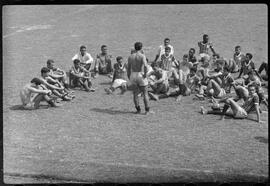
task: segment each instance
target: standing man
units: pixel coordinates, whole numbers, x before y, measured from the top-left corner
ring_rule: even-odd
[[[210,40],[208,35],[206,34],[204,34],[203,37],[203,41],[198,42],[199,50],[199,54],[201,58],[206,57],[207,57],[208,60],[210,60],[209,50],[210,48],[213,54],[215,54],[216,53],[213,47],[213,44],[208,41]]]
[[[90,54],[86,52],[86,46],[82,45],[80,48],[80,52],[73,57],[72,60],[73,62],[76,58],[77,59],[81,62],[80,63],[85,69],[90,70],[91,65],[93,64],[94,60]]]
[[[160,45],[158,50],[158,54],[157,54],[155,59],[154,62],[156,62],[164,53],[165,55],[165,48],[168,47],[171,49],[169,55],[173,55],[174,51],[174,49],[172,45],[170,45],[170,40],[169,38],[165,38],[164,41],[164,45]]]
[[[148,88],[148,81],[146,77],[147,75],[147,63],[145,55],[141,53],[142,49],[142,45],[143,46],[141,42],[137,42],[134,44],[135,52],[128,57],[127,75],[130,81],[130,84],[135,86],[136,87],[133,91],[133,96],[135,107],[137,111],[136,113],[140,113],[141,109],[139,103],[139,95],[141,91],[143,93],[145,109],[145,115],[149,114],[150,109],[149,105]]]

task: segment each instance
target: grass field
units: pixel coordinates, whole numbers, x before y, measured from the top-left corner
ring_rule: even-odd
[[[263,124],[259,124],[254,121],[255,116],[245,120],[227,119],[221,122],[218,116],[199,114],[199,106],[209,107],[208,101],[194,101],[192,96],[184,97],[181,103],[176,103],[173,97],[155,102],[151,100],[150,105],[155,114],[150,116],[135,115],[131,91],[120,97],[117,92],[113,95],[105,95],[104,88],[109,86],[110,80],[102,75],[92,81],[97,89],[95,93],[87,93],[83,91],[75,90],[76,98],[71,102],[66,102],[62,107],[27,111],[19,109],[20,102],[19,93],[20,89],[35,76],[39,76],[41,67],[45,66],[48,58],[54,59],[59,67],[68,70],[72,64],[71,57],[79,51],[79,46],[85,44],[93,57],[98,53],[102,44],[108,45],[109,52],[115,57],[121,55],[126,60],[135,41],[141,41],[144,45],[145,54],[150,60],[154,59],[157,49],[165,37],[169,37],[175,49],[175,55],[178,59],[192,47],[198,50],[197,42],[201,40],[204,33],[208,33],[218,53],[227,58],[231,58],[235,45],[241,45],[243,52],[252,52],[257,68],[263,60],[267,61],[268,41],[267,32],[267,6],[262,4],[254,5],[233,5],[120,5],[102,6],[98,5],[80,6],[4,6],[3,11],[3,117],[4,179],[5,183],[94,182],[163,182],[186,181],[268,181],[268,112],[262,113],[262,120],[267,121]]]

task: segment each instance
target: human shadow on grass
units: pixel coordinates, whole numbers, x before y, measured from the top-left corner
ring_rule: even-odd
[[[225,118],[223,119],[228,119],[239,120],[243,120],[258,121],[255,119],[251,116],[249,116],[245,118],[235,118],[233,114],[233,113],[228,112],[230,113],[225,113]],[[214,114],[205,114],[208,115],[216,115],[216,116],[220,115],[220,116],[224,114],[218,112]],[[197,111],[197,113],[202,114],[200,111]]]
[[[114,110],[111,108],[102,109],[100,108],[95,108],[91,109],[92,111],[104,113],[111,114],[111,115],[118,114],[134,114],[134,112],[121,110]]]
[[[102,85],[110,85],[112,83],[110,82],[102,82],[98,84]]]
[[[257,136],[253,138],[255,139],[262,143],[266,143],[267,145],[268,141],[268,138],[260,136]]]
[[[15,106],[11,106],[10,109],[11,110],[36,110],[34,109],[27,109],[25,108],[21,105],[13,105]],[[41,106],[37,109],[47,109],[50,107],[47,105],[39,105]]]

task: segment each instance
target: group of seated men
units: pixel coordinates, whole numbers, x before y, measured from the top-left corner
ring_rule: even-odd
[[[233,112],[232,115],[236,118],[245,118],[251,111],[255,110],[257,114],[257,121],[261,123],[259,104],[263,102],[268,105],[268,98],[264,94],[262,86],[268,86],[268,64],[264,61],[257,71],[250,53],[242,54],[240,46],[236,46],[233,59],[227,60],[219,55],[213,48],[213,44],[209,42],[209,35],[203,35],[203,41],[198,42],[199,52],[199,56],[196,57],[194,48],[191,48],[187,54],[183,55],[181,62],[174,57],[174,49],[167,37],[164,41],[164,44],[159,47],[158,53],[152,62],[148,61],[147,68],[148,94],[151,99],[155,100],[175,96],[177,101],[181,101],[182,96],[188,96],[194,93],[199,99],[210,98],[214,104],[213,111],[208,111],[203,108],[201,110],[203,114],[220,114],[224,117],[230,107]],[[116,57],[116,64],[112,64],[112,56],[108,54],[106,45],[101,45],[101,53],[96,56],[96,60],[87,52],[85,46],[80,46],[80,52],[72,58],[74,64],[69,73],[69,84],[67,81],[67,75],[64,71],[54,67],[54,60],[47,60],[47,67],[42,68],[41,73],[41,78],[34,78],[31,83],[25,86],[21,94],[22,101],[24,106],[30,105],[31,108],[38,108],[40,100],[44,100],[53,106],[57,106],[51,95],[59,97],[66,101],[73,99],[75,97],[69,87],[74,87],[79,86],[90,92],[96,91],[92,86],[91,77],[96,78],[98,74],[107,74],[112,80],[112,85],[104,90],[109,94],[113,93],[116,89],[120,88],[122,94],[128,89],[132,90],[133,88],[129,81],[127,74],[127,65],[121,56]],[[238,97],[232,98],[228,95],[233,87],[237,96]],[[243,98],[244,104],[240,106],[238,101]],[[219,103],[225,103],[223,109],[220,107]],[[238,77],[234,78],[233,74],[239,73]],[[136,51],[132,48],[131,54]],[[264,69],[266,74],[261,74]],[[209,54],[211,49],[212,55]],[[256,92],[252,92],[254,88]]]
[[[95,75],[100,74],[108,74],[109,77],[112,77],[112,73],[113,71],[111,62],[112,56],[107,54],[107,46],[103,45],[101,48],[101,53],[97,55],[95,63],[91,55],[86,52],[86,46],[80,46],[80,52],[73,57],[73,65],[68,73],[61,69],[54,66],[55,62],[51,59],[47,60],[47,66],[41,69],[41,76],[33,78],[30,83],[26,84],[20,92],[20,95],[23,106],[23,108],[28,109],[35,109],[39,108],[41,101],[46,101],[50,106],[55,107],[60,106],[59,99],[63,101],[69,101],[75,98],[74,91],[71,90],[71,88],[80,87],[88,92],[93,92],[96,90],[92,87],[91,76],[93,70]],[[94,66],[94,70],[90,68]]]
[[[259,106],[262,102],[268,106],[268,98],[264,93],[262,86],[268,86],[268,64],[264,61],[260,66],[258,71],[255,66],[252,60],[252,54],[248,53],[245,56],[241,51],[241,47],[236,45],[233,59],[227,60],[216,53],[212,45],[209,41],[209,35],[203,35],[203,41],[198,42],[199,49],[199,61],[195,54],[195,49],[191,48],[188,53],[184,55],[181,61],[176,60],[173,54],[173,49],[168,38],[164,39],[164,45],[160,46],[158,54],[153,62],[148,62],[148,70],[147,74],[148,84],[148,94],[151,99],[156,100],[169,97],[176,97],[176,101],[180,101],[183,96],[188,96],[193,93],[200,99],[210,98],[213,104],[213,111],[208,111],[202,107],[200,111],[204,114],[221,114],[224,120],[224,115],[228,114],[236,118],[246,118],[249,112],[256,111],[257,117],[257,121],[261,123],[260,115],[261,111]],[[131,86],[126,75],[127,69],[127,64],[123,62],[122,56],[117,56],[117,62],[114,66],[114,73],[111,87],[104,89],[109,94],[113,93],[118,88],[122,89],[121,94]],[[232,87],[237,96],[232,98],[231,92]],[[225,103],[224,108],[220,107],[219,103]],[[237,102],[241,100],[245,101],[243,105]],[[212,52],[212,57],[209,53],[210,48]],[[261,74],[264,69],[266,74]],[[231,111],[227,111],[230,106]],[[131,53],[135,52],[132,49]]]

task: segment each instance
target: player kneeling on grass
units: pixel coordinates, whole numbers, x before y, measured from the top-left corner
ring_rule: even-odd
[[[37,78],[33,78],[29,84],[26,84],[20,92],[20,96],[23,106],[23,108],[28,109],[38,109],[41,101],[45,101],[50,105],[53,107],[55,107],[60,106],[56,104],[50,96],[52,92],[52,91],[45,88],[40,85],[44,82],[43,81]]]
[[[43,81],[43,85],[40,86],[44,86],[52,91],[53,94],[60,98],[62,98],[63,101],[69,101],[76,96],[69,94],[62,85],[59,81],[54,79],[49,76],[49,71],[50,71],[47,67],[43,67],[41,70],[41,80]]]
[[[74,64],[71,68],[70,72],[71,84],[72,87],[82,87],[88,92],[94,92],[95,90],[96,89],[92,88],[92,83],[90,79],[91,79],[90,72],[84,68],[85,67],[80,66],[80,61],[77,59],[76,58],[73,62]]]
[[[211,114],[222,115],[221,119],[224,120],[226,114],[227,115],[232,116],[237,119],[242,119],[247,118],[248,114],[255,110],[257,115],[257,122],[262,123],[264,122],[260,120],[259,101],[259,97],[257,93],[256,92],[256,86],[254,85],[249,85],[248,89],[249,93],[249,96],[242,106],[241,106],[236,102],[235,102],[233,98],[225,98],[220,100],[216,100],[217,108],[212,107],[213,110],[208,111],[202,107],[201,108],[201,113],[204,114]],[[218,104],[220,103],[225,103],[223,109],[223,110],[218,109]],[[230,107],[232,111],[233,112],[227,112]]]
[[[121,90],[121,94],[125,94],[124,93],[127,89],[127,64],[124,64],[123,62],[123,58],[120,56],[119,55],[116,59],[117,63],[114,66],[114,71],[112,83],[111,87],[107,88],[105,88],[105,90],[108,94],[112,94],[117,88],[120,88]]]
[[[148,82],[149,80],[149,84],[152,90],[152,93],[150,90],[148,93],[151,99],[157,100],[159,99],[157,95],[155,94],[163,94],[167,93],[169,89],[169,85],[167,73],[166,71],[159,68],[157,63],[155,62],[154,61],[151,65],[153,71],[149,72],[148,77],[149,75]]]

